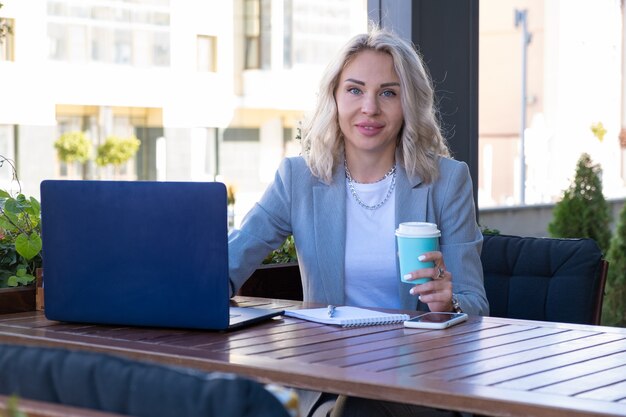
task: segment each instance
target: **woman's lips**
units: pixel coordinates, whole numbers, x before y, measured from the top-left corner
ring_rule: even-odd
[[[384,125],[377,123],[358,123],[357,122],[356,127],[360,134],[364,135],[365,136],[374,136],[378,134],[384,127]]]

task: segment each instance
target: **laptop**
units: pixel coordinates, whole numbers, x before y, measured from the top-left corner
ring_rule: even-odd
[[[229,296],[226,187],[218,182],[89,181],[46,180],[41,183],[41,201],[45,310],[47,319],[70,322],[223,330],[241,327],[282,314],[281,310],[238,307],[230,307]]]

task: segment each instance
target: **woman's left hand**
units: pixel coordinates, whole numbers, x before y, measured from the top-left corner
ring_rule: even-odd
[[[433,261],[436,265],[432,268],[425,268],[411,273],[413,279],[429,277],[433,279],[423,284],[416,285],[409,291],[414,295],[418,295],[420,301],[427,304],[430,310],[434,312],[443,312],[452,311],[452,274],[446,269],[442,254],[438,251],[424,253],[420,258],[421,261]]]

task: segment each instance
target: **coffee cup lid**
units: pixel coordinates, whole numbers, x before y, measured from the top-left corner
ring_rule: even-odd
[[[409,237],[439,237],[441,234],[437,227],[437,225],[433,223],[423,222],[405,222],[400,224],[398,228],[395,232],[396,236]]]

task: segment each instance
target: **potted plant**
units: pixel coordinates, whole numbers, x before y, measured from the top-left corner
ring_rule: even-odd
[[[7,164],[12,170],[13,180],[10,184],[17,184],[17,191],[13,192],[0,188],[0,313],[26,311],[35,309],[36,283],[36,276],[42,265],[41,251],[42,247],[40,218],[40,203],[33,197],[27,197],[22,193],[13,162],[0,155],[0,168]]]
[[[141,141],[134,136],[123,138],[115,136],[108,136],[103,143],[97,149],[97,155],[95,161],[98,166],[103,167],[109,165],[113,165],[114,175],[116,175],[121,166],[128,162],[138,151],[141,145]]]
[[[289,236],[280,247],[270,253],[264,260],[242,287],[238,295],[295,300],[302,300],[303,296],[300,273],[295,249],[295,245],[293,236]]]
[[[87,164],[91,157],[92,149],[92,142],[87,136],[85,132],[79,131],[72,131],[64,133],[56,140],[54,144],[59,160],[68,165],[68,169],[74,163],[79,163],[81,168],[81,178],[86,180],[88,167]]]

